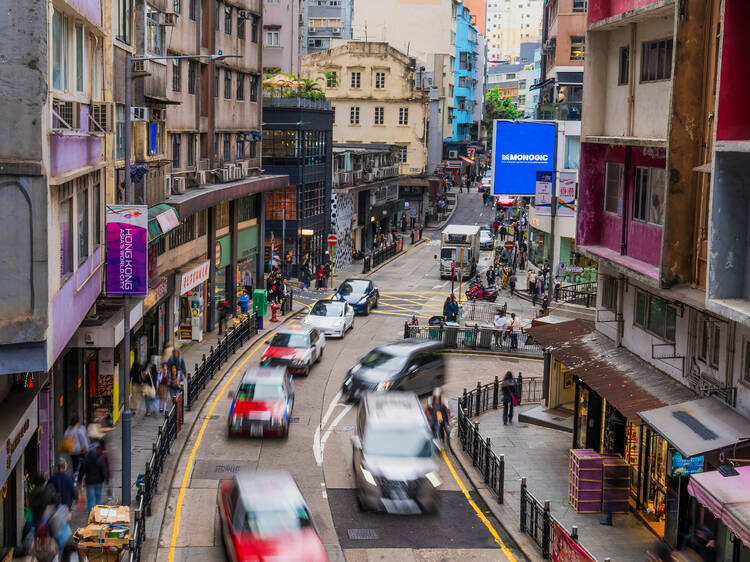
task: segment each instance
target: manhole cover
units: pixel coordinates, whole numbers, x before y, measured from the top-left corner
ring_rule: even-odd
[[[214,414],[214,415],[209,416],[209,420],[214,420],[219,419],[219,415],[218,414]]]
[[[300,423],[300,418],[298,417],[292,417],[290,421],[292,423]]]
[[[351,540],[375,540],[378,538],[375,529],[347,529],[348,535]]]

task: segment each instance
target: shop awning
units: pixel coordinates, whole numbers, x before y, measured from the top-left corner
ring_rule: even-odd
[[[460,159],[469,164],[473,165],[475,164],[474,160],[471,159],[467,157],[460,155],[462,156],[459,156]]]
[[[179,218],[175,208],[168,204],[163,203],[149,208],[148,213],[149,222],[148,220],[149,242],[150,242],[167,233],[179,225]]]
[[[686,458],[700,455],[729,446],[750,438],[750,420],[715,396],[651,410],[639,412],[639,416]]]
[[[511,199],[499,198],[497,200],[497,204],[500,206],[505,207],[509,207],[514,205],[515,203],[515,199]]]
[[[750,545],[750,466],[735,467],[739,475],[724,477],[719,471],[714,471],[691,475],[687,489],[689,494],[693,496],[704,506],[746,545]]]
[[[693,400],[697,397],[692,391],[623,347],[618,347],[608,338],[595,330],[592,323],[579,320],[574,320],[530,328],[529,332],[554,358],[561,362],[592,389],[609,402],[633,424],[639,425],[643,423],[637,412],[644,411]]]

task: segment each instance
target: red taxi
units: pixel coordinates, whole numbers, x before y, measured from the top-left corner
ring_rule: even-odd
[[[226,549],[230,560],[239,562],[280,560],[289,561],[322,562],[328,561],[328,556],[314,525],[311,514],[293,478],[286,472],[242,472],[232,479],[220,480],[217,502]]]
[[[285,366],[291,374],[307,376],[313,364],[321,359],[325,345],[325,336],[315,328],[308,326],[301,326],[296,325],[280,329],[270,341],[269,346],[264,353],[261,359],[261,366]]]
[[[244,375],[231,404],[228,421],[228,435],[249,435],[253,437],[262,437],[267,435],[288,436],[294,398],[292,377],[281,367],[261,367],[248,370]]]

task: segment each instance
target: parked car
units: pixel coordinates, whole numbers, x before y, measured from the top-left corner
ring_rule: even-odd
[[[345,399],[353,401],[359,400],[364,392],[382,392],[396,390],[410,391],[420,394],[427,394],[435,388],[443,385],[445,381],[445,362],[442,352],[443,342],[410,338],[377,347],[364,356],[348,373],[343,382],[342,393]]]
[[[328,556],[320,538],[309,509],[293,478],[286,472],[243,472],[230,479],[220,480],[218,489],[217,504],[222,534],[228,559],[236,562],[270,560],[303,560],[313,562],[328,562]]]
[[[486,229],[482,229],[479,233],[479,240],[480,250],[492,250],[494,247],[494,237],[491,231]]]
[[[360,403],[353,442],[353,468],[357,491],[357,499],[361,508],[367,510],[383,510],[388,512],[406,514],[424,512],[433,513],[438,510],[437,488],[441,483],[434,444],[428,422],[417,396],[413,393],[396,392],[387,394],[367,393]]]
[[[287,368],[291,374],[307,376],[313,364],[322,358],[325,342],[325,336],[312,326],[294,325],[279,330],[269,342],[269,346],[265,351],[261,359],[261,366],[282,366]]]
[[[328,300],[318,300],[312,307],[304,319],[304,324],[311,326],[328,336],[333,336],[344,337],[345,333],[354,326],[354,308],[349,304],[345,302]]]
[[[484,176],[481,180],[479,184],[479,191],[484,192],[491,193],[493,184],[492,179],[488,176]]]
[[[365,279],[346,279],[339,287],[337,291],[334,295],[333,300],[345,302],[351,305],[356,313],[368,315],[370,310],[378,307],[379,291],[372,281]]]
[[[261,367],[248,369],[244,374],[232,401],[228,418],[228,432],[229,436],[240,435],[248,435],[252,437],[264,437],[268,435],[288,436],[294,400],[293,382],[285,367]]]

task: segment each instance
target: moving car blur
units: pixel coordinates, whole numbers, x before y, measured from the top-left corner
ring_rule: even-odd
[[[228,421],[228,435],[248,435],[252,437],[264,437],[268,435],[288,436],[290,419],[293,407],[294,395],[292,378],[284,367],[261,367],[247,370],[242,379],[231,404]]]
[[[480,247],[481,250],[492,250],[494,247],[494,238],[490,230],[486,229],[481,229],[479,233]]]
[[[364,356],[359,363],[350,369],[343,382],[342,394],[346,400],[357,401],[363,393],[368,391],[381,392],[393,390],[412,391],[419,395],[430,393],[435,387],[442,386],[445,381],[445,361],[442,354],[443,342],[411,339],[399,340],[386,345],[377,347]]]
[[[379,291],[372,281],[365,279],[346,279],[339,287],[333,297],[333,300],[346,302],[351,305],[356,313],[367,315],[372,308],[377,308],[379,297]]]
[[[260,362],[261,366],[282,366],[287,368],[291,374],[308,376],[313,363],[320,361],[325,345],[325,336],[316,329],[310,326],[293,325],[288,327],[281,328],[270,341],[269,346],[265,351]]]
[[[217,498],[217,503],[225,547],[229,559],[238,562],[286,560],[317,562],[327,561],[328,557],[314,524],[312,516],[304,499],[292,477],[287,472],[242,472],[233,478],[220,481]]]
[[[326,300],[319,300],[313,305],[308,314],[304,318],[303,323],[313,327],[328,336],[344,337],[345,333],[354,326],[354,308],[349,304],[345,302]]]
[[[367,510],[383,510],[391,513],[410,514],[424,512],[433,513],[438,510],[437,488],[441,483],[438,473],[437,457],[431,431],[419,400],[414,393],[396,392],[388,394],[366,393],[359,405],[355,434],[352,438],[353,452],[353,467],[357,491],[357,500],[361,508]]]

